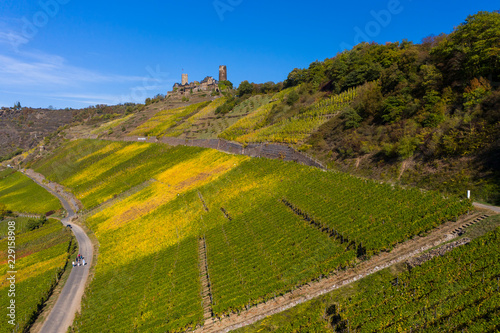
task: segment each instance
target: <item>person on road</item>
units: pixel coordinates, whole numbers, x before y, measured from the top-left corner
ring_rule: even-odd
[[[75,266],[75,262],[73,260],[72,264],[74,268]]]

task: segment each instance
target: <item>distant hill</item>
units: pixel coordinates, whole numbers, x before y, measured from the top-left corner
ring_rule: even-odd
[[[0,110],[0,158],[7,158],[23,151],[37,145],[39,141],[62,126],[70,123],[74,120],[72,111],[64,110],[34,109],[27,108],[17,109],[12,108]]]
[[[63,109],[59,110],[49,109],[37,109],[25,107],[11,108],[3,108],[0,112],[0,161],[7,159],[20,153],[24,150],[28,150],[40,144],[44,145],[44,137],[48,140],[59,132],[62,128],[81,123],[94,124],[118,117],[120,117],[126,113],[127,107],[136,107],[133,105],[108,106],[102,105],[96,105],[98,106],[81,109]]]
[[[174,108],[181,105],[187,105],[191,103],[209,100],[210,97],[196,95],[184,102],[179,99],[167,100],[161,94],[153,98],[148,98],[144,104],[127,103],[113,106],[103,105],[97,105],[81,109],[72,109],[68,108],[59,110],[23,107],[4,108],[0,109],[0,162],[7,160],[39,145],[47,148],[54,137],[58,136],[62,138],[68,135],[91,136],[95,133],[108,135],[113,127],[120,125],[119,130],[124,126],[129,129],[133,129],[140,124],[164,108]],[[100,127],[106,122],[106,127]]]

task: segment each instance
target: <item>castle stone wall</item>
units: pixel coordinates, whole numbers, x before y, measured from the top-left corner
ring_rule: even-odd
[[[223,81],[227,81],[227,67],[225,65],[221,65],[220,67],[219,65],[219,82]]]

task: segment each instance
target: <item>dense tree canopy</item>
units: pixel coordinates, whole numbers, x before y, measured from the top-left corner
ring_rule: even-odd
[[[357,86],[363,83],[381,79],[384,91],[388,92],[394,89],[400,84],[420,84],[421,88],[434,89],[439,88],[442,84],[451,85],[467,84],[472,79],[481,76],[493,81],[498,81],[500,73],[500,14],[496,12],[480,12],[469,17],[449,35],[433,36],[424,39],[422,44],[416,45],[408,41],[397,42],[384,45],[364,43],[359,44],[351,50],[340,53],[333,58],[327,59],[323,62],[315,61],[306,69],[293,69],[284,84],[286,88],[304,83],[312,83],[319,86],[330,81],[331,90],[338,93],[350,87]]]
[[[365,42],[324,61],[314,61],[308,68],[292,70],[284,83],[284,87],[299,87],[296,92],[313,91],[327,95],[340,93],[357,86],[357,95],[349,107],[344,110],[341,117],[332,119],[310,138],[308,144],[314,149],[316,154],[324,154],[331,162],[349,164],[351,160],[369,156],[380,163],[418,159],[421,164],[428,163],[428,169],[436,171],[435,166],[445,161],[450,164],[450,169],[463,169],[461,176],[454,175],[454,185],[470,182],[473,176],[461,166],[463,157],[482,166],[476,183],[483,184],[488,176],[500,190],[500,173],[497,166],[500,161],[500,143],[498,135],[500,131],[500,12],[480,12],[470,16],[449,35],[428,36],[419,45],[406,40],[382,45]],[[307,99],[301,94],[300,101]],[[500,200],[499,196],[491,201]]]

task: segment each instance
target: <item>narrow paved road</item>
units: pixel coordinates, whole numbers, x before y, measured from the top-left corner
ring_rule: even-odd
[[[492,206],[479,203],[475,202],[473,203],[475,207],[485,209],[491,210],[497,213],[500,213],[500,207]]]
[[[84,256],[87,265],[78,267],[70,267],[71,271],[68,279],[61,292],[55,305],[41,328],[40,333],[66,333],[68,329],[72,324],[75,317],[76,312],[80,310],[81,301],[88,276],[90,267],[92,263],[93,253],[93,249],[91,241],[83,229],[77,225],[70,223],[75,213],[68,201],[59,194],[44,184],[37,181],[34,177],[29,177],[32,179],[60,200],[63,206],[68,213],[67,217],[61,220],[64,225],[71,224],[73,232],[79,244],[79,253]]]

